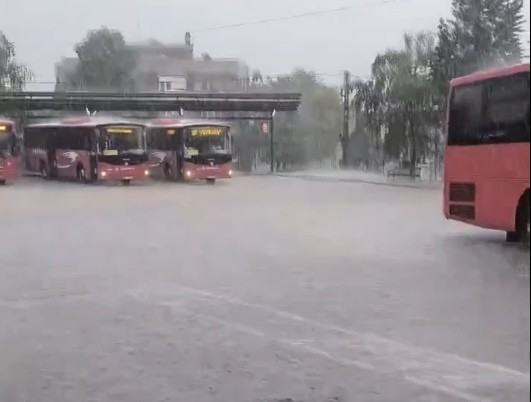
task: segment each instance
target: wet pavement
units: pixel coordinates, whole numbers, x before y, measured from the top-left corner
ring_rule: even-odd
[[[303,179],[313,181],[321,181],[350,183],[352,182],[379,185],[416,188],[437,189],[442,189],[443,185],[442,180],[433,178],[428,174],[422,174],[421,177],[415,178],[401,176],[393,177],[380,173],[368,172],[357,170],[323,169],[313,170],[312,169],[299,171],[279,173],[276,174],[282,177],[286,177]]]
[[[199,402],[475,401],[529,401],[530,313],[529,253],[504,243],[504,235],[443,220],[440,190],[407,188],[359,183],[325,182],[283,177],[241,177],[214,186],[157,183],[131,186],[85,186],[69,183],[48,183],[25,179],[13,186],[0,187],[0,402],[68,402],[75,401],[122,402],[190,401]]]

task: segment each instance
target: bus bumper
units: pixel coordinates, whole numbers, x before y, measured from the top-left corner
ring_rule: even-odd
[[[18,170],[17,161],[13,158],[9,158],[5,159],[0,159],[0,182],[7,182],[16,181],[18,174]]]
[[[107,181],[139,181],[148,179],[150,175],[150,171],[146,164],[131,166],[117,166],[108,164],[100,163],[98,171],[98,180]]]
[[[198,180],[219,179],[228,179],[232,178],[233,172],[231,163],[220,165],[211,166],[205,165],[197,165],[189,163],[184,163],[183,168],[183,176],[184,180],[189,182]]]

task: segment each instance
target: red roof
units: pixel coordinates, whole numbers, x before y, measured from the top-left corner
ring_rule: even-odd
[[[521,64],[482,71],[471,74],[466,76],[455,78],[451,81],[451,87],[459,86],[476,83],[490,79],[509,76],[514,75],[520,73],[530,72],[530,66],[530,63]]]

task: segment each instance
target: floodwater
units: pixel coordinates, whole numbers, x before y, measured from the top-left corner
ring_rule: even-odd
[[[169,401],[219,402],[436,401],[529,401],[530,312],[529,253],[504,243],[504,234],[482,230],[443,220],[440,190],[272,177],[240,177],[211,186],[156,183],[130,186],[88,186],[23,179],[15,185],[0,188],[0,402],[69,402],[73,401],[126,402]]]

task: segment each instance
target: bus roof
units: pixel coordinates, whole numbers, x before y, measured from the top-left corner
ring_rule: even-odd
[[[217,126],[230,127],[229,123],[217,120],[197,119],[160,118],[152,120],[147,124],[147,127],[154,128],[181,128],[195,126]]]
[[[14,125],[14,121],[8,119],[0,118],[0,124],[3,125]]]
[[[93,117],[85,116],[83,117],[72,117],[59,120],[51,120],[38,123],[30,124],[26,127],[32,128],[39,127],[79,127],[92,128],[100,126],[113,125],[126,125],[143,126],[144,124],[123,118],[115,117]]]
[[[521,64],[492,69],[481,71],[468,75],[460,77],[454,78],[451,82],[452,87],[465,85],[472,84],[495,78],[511,76],[520,73],[530,72],[530,66],[529,62],[524,64]]]

